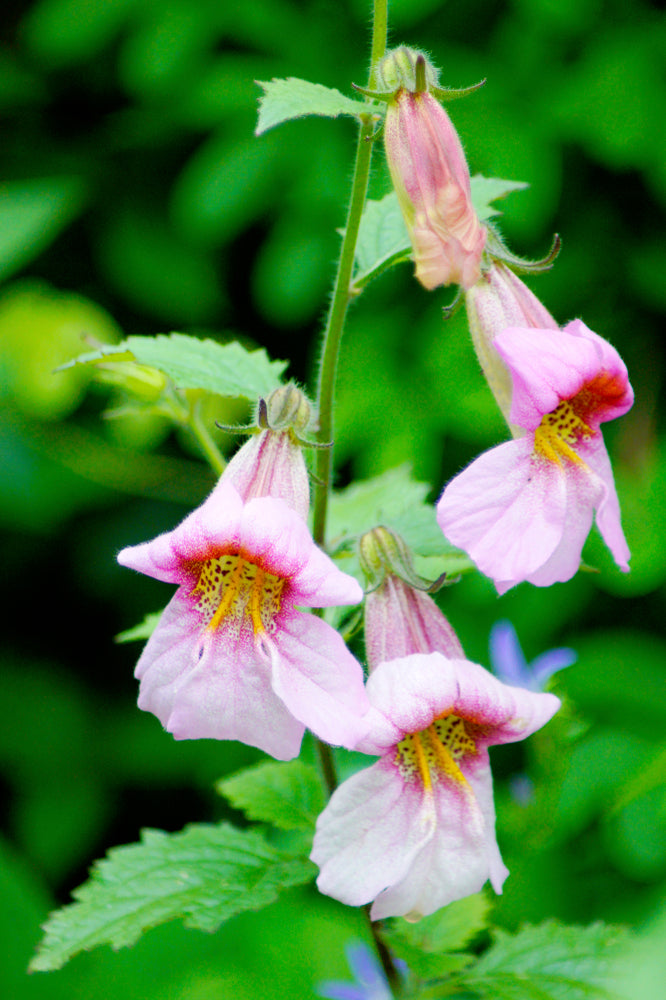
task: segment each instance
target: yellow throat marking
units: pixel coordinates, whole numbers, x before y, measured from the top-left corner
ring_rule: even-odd
[[[281,596],[285,581],[239,555],[229,554],[212,558],[201,564],[197,581],[190,594],[205,622],[208,630],[214,631],[224,622],[233,624],[240,629],[246,616],[250,619],[255,636],[274,629],[274,619],[281,607]]]
[[[583,438],[591,435],[593,431],[576,412],[572,400],[563,400],[554,411],[545,415],[535,433],[535,452],[550,461],[562,464],[562,458],[574,463],[583,464],[582,460],[573,447]]]
[[[435,721],[423,731],[408,735],[397,745],[395,759],[403,777],[408,781],[420,779],[426,791],[430,791],[433,784],[444,778],[452,779],[457,783],[467,785],[467,781],[457,762],[466,756],[476,755],[477,751],[474,739],[469,735],[464,719],[453,715],[449,715]]]

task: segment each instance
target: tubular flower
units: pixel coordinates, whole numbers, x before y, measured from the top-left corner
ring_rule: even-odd
[[[225,473],[207,500],[172,531],[146,543],[122,550],[117,558],[121,564],[178,587],[141,656],[135,672],[140,681],[139,707],[155,714],[176,739],[208,738],[241,740],[283,760],[297,756],[305,726],[328,742],[353,747],[365,727],[362,718],[368,709],[361,666],[348,651],[338,633],[323,620],[296,608],[356,604],[363,598],[359,583],[342,572],[316,547],[302,518],[282,499],[266,496],[244,499]]]
[[[337,789],[318,820],[311,858],[321,869],[316,883],[321,891],[351,906],[372,902],[371,919],[402,915],[416,920],[453,901],[478,891],[488,878],[498,894],[508,873],[501,859],[494,832],[495,817],[487,746],[521,740],[545,724],[561,704],[554,695],[534,693],[502,684],[481,667],[463,659],[449,659],[435,652],[411,655],[380,664],[367,680],[371,726],[356,748],[380,758],[372,766],[352,776]]]
[[[522,281],[503,263],[493,260],[489,269],[482,274],[478,282],[466,292],[465,300],[470,332],[480,365],[498,405],[508,423],[510,422],[511,392],[511,376],[506,365],[499,355],[494,344],[495,339],[505,328],[512,327],[558,330],[558,324],[541,302]]]
[[[429,90],[435,70],[425,64],[422,54],[403,48],[387,55],[380,74],[386,82],[392,81],[399,86],[388,103],[384,129],[385,149],[390,173],[413,248],[416,278],[429,290],[454,282],[468,289],[479,279],[481,258],[486,240],[486,230],[480,223],[472,205],[469,171],[461,143],[448,115],[434,95]],[[419,85],[419,61],[423,66],[423,82]]]
[[[581,551],[595,515],[601,533],[621,570],[627,571],[630,554],[621,528],[619,505],[600,425],[629,411],[634,399],[624,363],[611,345],[575,319],[562,330],[511,327],[502,331],[493,343],[511,374],[513,389],[510,422],[525,431],[524,436],[485,452],[447,485],[437,507],[438,522],[449,541],[465,550],[487,576],[493,579],[500,594],[525,579],[540,587],[571,578],[579,566]]]

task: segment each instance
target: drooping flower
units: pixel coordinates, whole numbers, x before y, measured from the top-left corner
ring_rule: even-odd
[[[321,891],[351,906],[372,902],[371,919],[399,915],[416,920],[453,901],[478,891],[488,878],[499,893],[508,872],[501,859],[495,836],[495,817],[487,746],[521,740],[545,724],[559,707],[559,699],[550,694],[537,694],[502,684],[481,667],[463,659],[449,659],[436,652],[411,655],[380,664],[369,677],[367,691],[371,706],[369,731],[356,748],[380,758],[374,765],[352,776],[337,789],[318,820],[311,858],[321,869],[316,883]]]
[[[513,389],[510,419],[525,435],[482,454],[447,485],[437,506],[438,522],[449,541],[466,551],[482,572],[493,579],[500,594],[525,579],[540,587],[572,578],[578,567],[582,548],[594,518],[618,566],[627,572],[629,552],[620,521],[619,501],[599,424],[628,412],[634,400],[624,363],[612,346],[576,319],[561,330],[509,327],[496,336],[495,347],[510,371]]]
[[[491,627],[489,646],[491,666],[494,674],[506,684],[523,687],[533,691],[543,691],[546,684],[553,674],[573,664],[577,659],[577,654],[573,649],[562,647],[546,651],[528,665],[523,652],[515,629],[509,620],[500,620]]]
[[[479,279],[481,258],[487,233],[480,223],[472,205],[469,171],[461,143],[448,115],[431,91],[442,93],[436,86],[436,73],[419,52],[402,47],[386,56],[380,68],[380,78],[385,85],[397,88],[388,104],[384,128],[385,149],[390,173],[413,248],[416,278],[428,289],[453,283],[469,288]]]
[[[246,483],[245,499],[225,473],[207,500],[173,530],[151,541],[122,550],[117,559],[123,565],[179,586],[137,663],[136,676],[140,679],[139,708],[153,712],[177,739],[203,738],[236,739],[257,747],[281,760],[297,756],[306,725],[327,742],[353,747],[365,727],[363,721],[367,706],[361,666],[347,649],[338,633],[320,618],[297,609],[352,604],[361,601],[363,591],[353,578],[341,572],[315,545],[301,516],[282,498],[254,495]]]

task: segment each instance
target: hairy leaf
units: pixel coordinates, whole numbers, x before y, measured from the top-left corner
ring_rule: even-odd
[[[413,923],[400,918],[393,919],[384,926],[382,934],[394,952],[407,963],[412,972],[424,979],[450,975],[461,970],[473,961],[473,955],[459,953],[488,925],[490,902],[485,894],[479,893],[451,903],[433,914]]]
[[[283,830],[297,830],[312,831],[317,817],[325,803],[320,780],[314,768],[298,760],[285,763],[261,763],[219,781],[216,786],[218,792],[226,797],[234,807],[243,810],[249,819],[271,823]]]
[[[483,1000],[608,1000],[613,997],[613,963],[629,936],[621,929],[598,923],[585,927],[563,925],[553,920],[538,926],[526,926],[514,935],[497,930],[493,945],[474,966],[464,971],[460,978],[466,988],[470,988]]]
[[[335,89],[293,77],[285,79],[274,79],[268,82],[257,81],[264,91],[259,100],[259,110],[258,123],[254,134],[259,135],[271,128],[287,120],[309,115],[336,117],[342,114],[356,116],[377,113],[377,109],[371,108],[368,104],[348,98]]]
[[[165,374],[181,389],[201,389],[227,397],[253,399],[270,394],[280,383],[280,378],[287,365],[286,361],[271,361],[264,349],[249,351],[236,340],[221,344],[209,339],[201,339],[178,333],[168,335],[146,336],[131,336],[114,347],[104,347],[81,355],[66,365],[134,360],[138,363],[158,370]]]
[[[93,867],[90,880],[72,893],[77,901],[51,914],[45,926],[45,936],[31,965],[32,970],[52,970],[60,967],[76,953],[103,944],[117,948],[133,944],[144,931],[168,920],[182,918],[187,927],[213,931],[224,921],[240,912],[259,909],[273,902],[281,889],[305,883],[315,876],[314,866],[307,860],[288,856],[275,849],[255,830],[241,831],[228,824],[214,825],[193,825],[178,833],[169,834],[156,830],[144,830],[141,843],[116,848]]]

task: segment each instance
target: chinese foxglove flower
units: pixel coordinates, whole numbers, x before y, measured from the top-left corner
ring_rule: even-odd
[[[297,756],[306,725],[327,742],[353,747],[365,727],[362,718],[368,709],[361,666],[350,654],[338,633],[326,622],[298,608],[354,604],[363,598],[359,583],[339,570],[315,545],[300,514],[282,498],[252,495],[252,487],[246,484],[246,497],[242,497],[235,483],[240,461],[229,478],[226,471],[208,499],[174,530],[146,543],[122,550],[117,559],[123,565],[179,586],[137,663],[136,676],[140,679],[139,708],[153,712],[177,739],[201,738],[238,739],[283,760]]]
[[[480,223],[472,204],[469,171],[460,140],[447,113],[429,89],[435,72],[425,61],[422,54],[403,47],[388,55],[380,68],[380,77],[385,84],[393,83],[397,88],[387,107],[384,129],[385,148],[388,166],[413,249],[416,278],[429,290],[454,282],[468,289],[479,279],[481,258],[485,244],[486,230]]]
[[[619,505],[610,464],[599,425],[629,411],[634,399],[624,363],[612,346],[576,319],[561,330],[508,327],[497,336],[493,344],[511,373],[513,390],[510,419],[525,435],[485,452],[447,485],[437,505],[437,519],[448,540],[467,552],[482,572],[493,579],[500,594],[525,579],[542,587],[571,578],[578,569],[582,548],[594,518],[619,568],[628,571],[629,550],[621,527]]]
[[[371,706],[369,730],[356,749],[380,757],[376,763],[341,784],[318,819],[311,858],[321,868],[317,881],[319,890],[351,906],[372,902],[371,919],[396,916],[418,919],[453,901],[478,891],[488,878],[499,893],[507,874],[495,839],[495,820],[488,746],[521,740],[545,724],[559,707],[559,699],[550,694],[538,694],[504,685],[481,667],[463,659],[449,659],[436,652],[428,654],[417,653],[377,665],[366,685]]]

